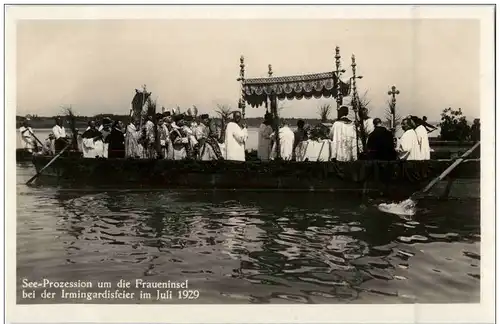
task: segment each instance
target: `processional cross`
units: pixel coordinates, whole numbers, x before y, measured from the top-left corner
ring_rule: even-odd
[[[396,123],[396,95],[400,95],[400,91],[395,88],[397,87],[393,85],[391,88],[391,91],[388,91],[388,95],[392,96],[391,102],[390,109],[392,115],[391,126],[393,133],[395,133]]]

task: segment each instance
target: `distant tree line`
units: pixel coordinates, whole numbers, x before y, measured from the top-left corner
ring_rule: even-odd
[[[129,115],[103,114],[99,114],[94,116],[75,116],[75,122],[77,128],[82,128],[87,127],[88,120],[102,121],[103,118],[107,117],[114,121],[119,119],[127,125],[130,119]],[[55,120],[56,116],[34,116],[32,115],[29,122],[32,128],[52,128],[55,124]],[[305,122],[311,124],[316,124],[321,122],[321,119],[311,118],[286,118],[287,121],[289,121],[290,125],[295,126],[298,120],[301,119]],[[248,118],[248,117],[244,119],[249,127],[259,127],[263,121],[263,117]],[[22,124],[22,122],[26,120],[26,116],[16,116],[16,127],[19,128]],[[214,120],[223,121],[220,115],[216,117],[211,116]]]

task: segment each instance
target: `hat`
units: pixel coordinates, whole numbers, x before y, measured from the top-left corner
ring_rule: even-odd
[[[207,114],[201,114],[200,117],[200,119],[208,119],[209,117],[209,115]]]
[[[183,119],[183,115],[174,115],[173,118],[175,122],[178,122]]]
[[[163,113],[163,116],[166,117],[171,116],[171,112],[169,111],[167,111]]]
[[[188,115],[184,117],[184,120],[189,122],[192,121],[193,121],[193,117],[189,115]]]
[[[163,117],[162,113],[156,113],[155,117],[156,117],[157,120],[161,119]]]
[[[110,118],[108,117],[104,117],[103,120],[103,124],[110,124],[112,122]]]

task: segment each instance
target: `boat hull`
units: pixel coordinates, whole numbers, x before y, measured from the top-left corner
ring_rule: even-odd
[[[144,159],[90,159],[61,157],[43,171],[43,177],[53,177],[65,183],[78,185],[123,186],[131,188],[146,187],[223,190],[270,190],[343,191],[374,192],[395,197],[406,195],[421,188],[451,165],[452,160],[408,161],[380,161],[332,162],[250,161],[245,162],[225,161],[180,161]],[[452,193],[451,187],[458,183],[465,188],[464,197],[479,198],[480,161],[476,159],[464,161],[443,181],[437,187],[436,196],[448,195],[457,196]],[[37,156],[32,159],[38,173],[50,161],[51,157]]]

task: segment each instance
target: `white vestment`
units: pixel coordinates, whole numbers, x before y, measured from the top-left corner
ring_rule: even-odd
[[[419,154],[418,159],[421,160],[430,160],[430,151],[431,153],[428,137],[428,133],[426,128],[422,125],[419,125],[415,130],[417,136],[417,140],[419,145]]]
[[[62,126],[56,125],[52,128],[52,132],[54,135],[55,139],[63,138],[67,137],[66,136],[65,128]]]
[[[133,123],[131,123],[127,126],[126,130],[125,139],[125,155],[127,158],[131,158],[142,157],[143,155],[143,150],[142,145],[140,145],[138,141],[140,137],[140,131],[138,131]]]
[[[373,123],[373,119],[371,118],[367,118],[369,119],[364,120],[363,125],[364,123],[364,128],[366,136],[370,135],[374,130],[375,128]]]
[[[330,132],[331,146],[331,158],[340,161],[353,161],[357,160],[357,151],[356,130],[353,122],[349,123],[339,120],[335,121],[331,128]]]
[[[279,129],[280,156],[284,160],[291,160],[293,153],[293,146],[295,138],[295,134],[293,132],[289,127],[285,125]],[[271,159],[275,159],[277,157],[276,150],[276,143],[274,143],[270,154]],[[274,138],[275,134],[271,134],[271,138]]]
[[[265,161],[269,160],[270,153],[271,147],[271,139],[270,135],[273,133],[272,127],[268,125],[262,124],[261,123],[259,130],[258,145],[258,149],[257,153],[258,157],[261,161]]]
[[[296,160],[301,162],[304,161],[329,161],[331,158],[331,141],[327,139],[322,140],[309,140],[300,142],[297,146],[295,151],[296,155]]]
[[[104,144],[102,140],[98,140],[96,141],[95,142],[93,138],[83,138],[82,142],[83,156],[85,158],[89,158],[104,157]]]
[[[35,140],[32,134],[32,129],[31,127],[27,127],[21,126],[19,130],[21,134],[21,138],[22,148],[28,150],[30,153],[35,147]]]
[[[233,122],[228,122],[225,133],[225,160],[241,161],[245,161],[245,143],[248,137],[248,133],[246,128],[241,128],[237,123]]]
[[[404,132],[399,141],[398,148],[399,153],[400,151],[400,159],[405,160],[418,160],[420,155],[420,148],[418,142],[417,135],[414,129],[411,129]]]

